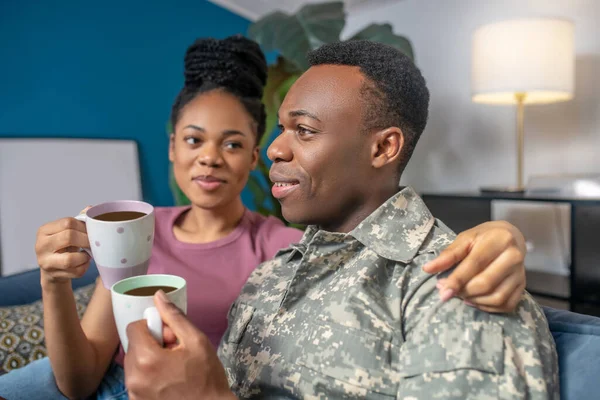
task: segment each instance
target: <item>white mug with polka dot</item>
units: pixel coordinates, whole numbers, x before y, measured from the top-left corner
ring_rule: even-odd
[[[147,274],[154,238],[155,221],[154,208],[150,204],[139,201],[123,200],[103,203],[90,208],[76,218],[86,223],[86,227],[91,249],[84,249],[94,260],[105,287],[110,289],[113,284],[125,278]]]

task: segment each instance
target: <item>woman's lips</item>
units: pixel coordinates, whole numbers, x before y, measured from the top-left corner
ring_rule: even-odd
[[[225,181],[219,178],[212,176],[201,176],[193,179],[194,182],[204,190],[209,191],[214,191],[218,189],[226,183]]]

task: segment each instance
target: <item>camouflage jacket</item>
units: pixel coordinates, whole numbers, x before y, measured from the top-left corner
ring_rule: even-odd
[[[558,398],[557,354],[544,314],[527,293],[514,314],[492,315],[468,306],[457,297],[442,304],[436,286],[436,277],[423,272],[421,267],[434,257],[454,239],[454,234],[433,216],[412,189],[405,188],[375,211],[348,234],[326,232],[312,226],[307,229],[300,243],[278,253],[274,259],[264,263],[254,271],[230,311],[229,326],[219,349],[219,355],[227,373],[232,390],[241,398],[374,399],[536,399]]]

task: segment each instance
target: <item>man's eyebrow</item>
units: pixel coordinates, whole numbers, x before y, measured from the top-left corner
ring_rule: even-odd
[[[315,120],[319,122],[321,122],[321,120],[314,114],[308,111],[300,109],[301,110],[297,110],[291,111],[287,114],[291,117],[297,117],[304,116]]]

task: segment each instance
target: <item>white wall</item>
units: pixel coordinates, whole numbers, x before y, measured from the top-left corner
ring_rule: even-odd
[[[508,185],[516,183],[515,112],[513,107],[473,104],[470,99],[471,40],[473,31],[481,25],[510,18],[556,16],[572,19],[575,24],[576,58],[576,85],[575,100],[565,103],[527,107],[525,113],[525,182],[530,174],[600,172],[600,0],[404,0],[372,11],[361,10],[360,15],[350,13],[344,34],[348,35],[373,22],[391,22],[396,33],[406,35],[413,43],[417,63],[427,80],[431,95],[430,117],[429,122],[403,178],[403,182],[423,191],[458,190],[475,190],[484,185]]]
[[[136,142],[127,140],[61,139],[0,139],[0,276],[10,275],[15,273],[38,268],[35,251],[36,233],[41,225],[59,218],[78,214],[86,206],[114,200],[142,200],[138,150]]]
[[[471,102],[470,70],[472,33],[480,26],[492,22],[521,17],[567,17],[575,22],[576,74],[575,99],[571,102],[527,107],[525,111],[525,183],[531,174],[580,173],[600,173],[600,0],[403,0],[372,10],[349,14],[344,36],[348,36],[373,22],[390,22],[396,33],[406,35],[413,43],[417,63],[426,78],[431,94],[430,119],[401,182],[422,191],[449,191],[462,190],[475,191],[483,185],[516,185],[515,109],[510,106],[479,105]],[[569,254],[568,208],[557,206],[517,206],[504,202],[495,206],[494,217],[511,221],[522,230],[532,247],[527,257],[528,268],[567,274]]]

